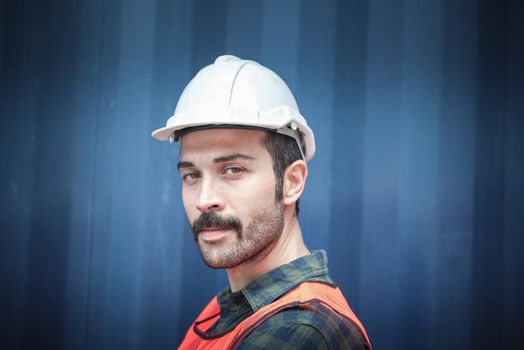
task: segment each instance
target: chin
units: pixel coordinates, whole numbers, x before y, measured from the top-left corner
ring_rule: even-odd
[[[212,247],[211,249],[205,249],[200,251],[203,260],[206,265],[211,268],[216,269],[226,269],[233,268],[243,263],[243,261],[238,259],[233,259],[227,256],[224,256],[218,252],[214,252]]]
[[[200,253],[205,264],[209,267],[215,269],[229,269],[237,267],[244,264],[260,260],[266,257],[272,249],[276,243],[276,240],[265,244],[255,244],[248,248],[244,248],[236,246],[222,247],[217,246],[215,247],[204,247],[199,244]]]

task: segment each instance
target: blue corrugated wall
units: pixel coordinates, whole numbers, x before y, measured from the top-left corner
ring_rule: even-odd
[[[524,126],[524,7],[519,0],[433,0],[243,1],[103,0],[65,1],[0,0],[0,348],[9,349],[175,349],[188,326],[209,298],[228,283],[223,271],[210,271],[201,261],[185,219],[176,167],[178,147],[151,139],[149,132],[165,124],[184,86],[197,71],[225,52],[258,61],[278,72],[288,82],[317,137],[318,152],[310,165],[310,176],[302,202],[301,222],[309,248],[328,250],[331,272],[366,327],[376,349],[519,349],[524,347]]]

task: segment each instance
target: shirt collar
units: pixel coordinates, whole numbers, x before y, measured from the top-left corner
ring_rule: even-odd
[[[299,258],[289,263],[274,269],[259,277],[239,292],[231,294],[230,288],[227,288],[218,294],[219,304],[221,304],[221,299],[230,298],[242,293],[250,305],[254,312],[267,305],[299,284],[306,281],[317,281],[334,284],[328,274],[327,257],[325,250],[314,251],[310,254]]]

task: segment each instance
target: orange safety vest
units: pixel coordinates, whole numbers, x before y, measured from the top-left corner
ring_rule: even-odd
[[[359,329],[370,349],[371,345],[364,327],[353,312],[339,289],[320,282],[303,282],[293,289],[272,303],[263,307],[250,316],[239,323],[236,328],[218,337],[204,337],[203,334],[210,329],[213,324],[220,318],[220,309],[216,295],[204,309],[189,329],[184,339],[179,348],[183,350],[188,349],[233,349],[254,330],[262,323],[269,318],[279,312],[287,308],[296,307],[307,309],[309,304],[314,301],[320,302],[334,311],[343,316],[350,319],[353,324]]]

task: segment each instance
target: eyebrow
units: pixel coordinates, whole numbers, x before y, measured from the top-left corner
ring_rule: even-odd
[[[177,169],[180,170],[182,168],[187,168],[194,167],[194,164],[192,162],[186,161],[179,161],[177,164]]]
[[[230,161],[238,159],[252,160],[256,159],[254,157],[247,155],[239,153],[234,153],[234,154],[223,156],[213,159],[214,164],[215,163],[221,163]],[[177,163],[177,167],[180,171],[181,168],[187,168],[194,167],[194,163],[187,161],[180,161]]]
[[[236,154],[233,154],[216,158],[212,161],[215,163],[219,163],[226,162],[237,159],[254,160],[255,158],[251,156],[239,153],[234,153]]]

